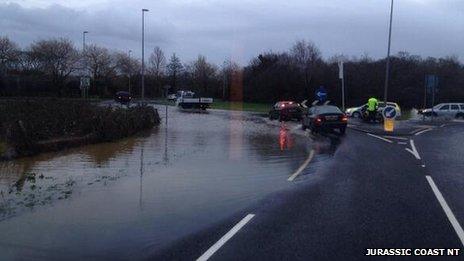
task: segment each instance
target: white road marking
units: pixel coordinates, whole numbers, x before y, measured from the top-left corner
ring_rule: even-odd
[[[308,157],[298,169],[296,172],[291,175],[288,179],[288,181],[293,181],[306,167],[311,161],[314,156],[315,151],[312,149],[310,152]]]
[[[426,178],[436,197],[445,213],[454,229],[460,240],[463,246],[464,246],[464,232],[461,226],[450,208],[444,198],[442,194],[436,185],[432,178],[432,177],[427,175]]]
[[[414,144],[414,141],[411,139],[410,141],[411,149],[407,148],[405,150],[409,152],[413,155],[414,155],[416,159],[421,160],[421,158]]]
[[[406,145],[408,143],[406,142],[396,142],[401,145]]]
[[[382,137],[393,139],[403,140],[407,140],[409,139],[404,137],[390,136],[385,136],[385,135]]]
[[[198,261],[206,261],[229,240],[244,226],[256,215],[253,214],[249,214],[246,216],[230,230],[201,256],[196,260]]]
[[[298,130],[296,129],[301,129],[301,125],[298,125],[294,127],[291,129],[291,132]]]
[[[417,136],[424,133],[432,130],[432,128],[428,128],[430,129],[426,129],[418,132],[413,135]]]
[[[424,164],[420,166],[424,167],[422,168],[425,168],[425,165]]]
[[[368,135],[379,139],[385,141],[389,143],[393,143],[392,141],[383,137],[369,133],[365,133]]]
[[[443,124],[441,125],[440,126],[440,127],[444,127],[448,124]]]

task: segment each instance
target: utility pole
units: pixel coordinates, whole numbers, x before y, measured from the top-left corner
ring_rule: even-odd
[[[142,65],[141,72],[142,80],[141,78],[142,89],[141,98],[143,103],[145,99],[145,90],[144,73],[145,69],[144,60],[144,13],[150,11],[147,9],[142,9]]]
[[[387,55],[386,68],[385,88],[384,91],[384,98],[385,106],[387,105],[388,95],[388,90],[390,71],[390,58],[391,40],[392,24],[393,12],[394,0],[391,0],[390,20],[389,24],[389,28],[388,47]]]
[[[86,34],[90,33],[87,31],[83,31],[83,47],[84,69],[84,73],[83,71],[84,77],[87,76],[86,69],[87,71],[87,64],[86,49]],[[83,94],[84,98],[88,98],[88,86],[83,86]]]
[[[128,82],[129,94],[131,94],[131,74],[132,70],[131,55],[132,50],[129,50],[128,53],[129,60],[128,77]]]

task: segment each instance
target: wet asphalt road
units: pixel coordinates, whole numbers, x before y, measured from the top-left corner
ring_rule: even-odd
[[[248,214],[256,215],[236,234],[212,255],[211,260],[351,260],[370,259],[365,255],[368,248],[447,248],[460,249],[461,259],[463,245],[427,181],[426,176],[432,177],[459,223],[464,224],[464,175],[462,171],[464,163],[464,149],[458,141],[464,141],[464,125],[438,127],[428,132],[410,137],[406,140],[402,138],[390,138],[391,143],[365,134],[361,132],[349,131],[347,136],[337,149],[333,159],[326,167],[318,170],[313,176],[318,178],[291,191],[276,194],[268,198],[257,207],[248,209],[224,222],[195,235],[185,238],[163,252],[152,254],[154,260],[192,260],[201,256],[239,221]],[[410,146],[410,139],[413,139],[421,160],[405,150]],[[440,259],[455,258],[439,256]]]
[[[212,111],[208,114],[181,113],[171,107],[167,131],[163,126],[143,136],[115,143],[94,145],[1,165],[0,188],[4,187],[23,171],[42,173],[50,180],[44,179],[45,192],[31,192],[27,182],[23,189],[39,198],[52,196],[51,202],[25,210],[19,206],[16,212],[0,221],[0,260],[56,260],[71,259],[110,260],[194,260],[201,256],[247,215],[255,215],[211,256],[211,260],[356,260],[365,258],[366,248],[463,248],[460,240],[425,177],[431,176],[460,224],[464,223],[463,149],[459,141],[464,141],[464,125],[457,124],[441,127],[402,139],[387,138],[390,142],[351,129],[343,139],[334,135],[309,137],[299,129],[296,123],[280,124],[249,113]],[[70,179],[74,185],[69,198],[58,199],[48,189],[58,183],[66,187]],[[307,161],[312,149],[316,154],[293,181],[286,180]],[[405,149],[411,149],[410,138],[414,141],[420,160]]]

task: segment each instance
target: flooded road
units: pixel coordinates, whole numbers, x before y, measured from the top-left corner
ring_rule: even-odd
[[[185,113],[170,106],[168,127],[164,124],[143,135],[113,143],[91,145],[57,153],[43,154],[35,157],[0,163],[0,252],[3,259],[14,259],[107,258],[118,259],[139,258],[144,252],[159,249],[178,239],[201,230],[263,199],[267,195],[296,185],[286,180],[305,160],[313,145],[310,139],[302,135],[294,135],[291,127],[275,122],[271,125],[263,118],[250,113],[219,111],[212,111],[208,113]],[[164,117],[164,107],[160,106],[159,111]]]

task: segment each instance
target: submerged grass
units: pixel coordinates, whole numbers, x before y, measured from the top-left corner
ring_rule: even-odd
[[[89,143],[110,141],[129,136],[142,130],[151,128],[160,121],[158,113],[152,106],[141,106],[129,108],[115,108],[101,107],[87,101],[50,98],[30,98],[26,99],[9,99],[0,101],[0,140],[6,141],[0,144],[0,151],[4,155],[8,147],[12,147],[17,156],[36,154],[42,150],[61,148]]]

